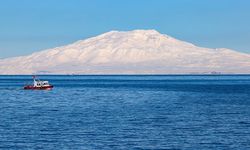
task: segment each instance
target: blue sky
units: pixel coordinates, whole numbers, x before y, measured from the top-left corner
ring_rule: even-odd
[[[112,30],[124,30],[122,31],[137,29],[155,29],[162,33],[167,34],[176,38],[190,42],[202,47],[218,48],[222,47],[234,49],[243,52],[250,53],[250,0],[6,0],[0,2],[0,58],[3,58],[29,54],[36,51],[72,43],[72,42],[90,37]]]

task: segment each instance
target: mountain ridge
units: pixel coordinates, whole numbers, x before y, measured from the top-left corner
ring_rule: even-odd
[[[199,47],[193,44],[179,40],[165,34],[161,34],[155,30],[135,30],[131,31],[112,31],[90,38],[84,40],[80,40],[68,45],[63,46],[36,52],[26,56],[15,57],[13,58],[0,59],[0,74],[82,74],[177,74],[188,74],[194,72],[202,73],[207,72],[236,73],[250,73],[250,55],[223,48],[214,49]]]

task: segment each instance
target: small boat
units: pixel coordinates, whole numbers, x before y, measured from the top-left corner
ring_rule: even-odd
[[[36,76],[33,76],[33,85],[25,85],[24,88],[26,90],[51,90],[53,87],[53,85],[50,85],[48,81],[41,81],[38,79],[36,79]]]

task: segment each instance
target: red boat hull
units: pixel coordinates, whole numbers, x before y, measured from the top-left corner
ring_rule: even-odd
[[[23,89],[28,90],[50,90],[54,87],[52,85],[48,86],[40,87],[35,87],[31,85],[28,85],[23,87],[25,88]]]

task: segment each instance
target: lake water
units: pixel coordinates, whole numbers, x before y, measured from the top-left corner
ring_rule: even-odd
[[[25,83],[32,82],[31,76],[0,76],[0,149],[14,149],[18,150],[37,149],[55,150],[70,149],[74,150],[111,149],[122,149],[126,150],[135,149],[183,149],[187,150],[214,149],[241,149],[243,150],[250,149],[250,76],[190,76],[176,76],[171,76],[40,76],[40,79],[48,80],[56,87],[52,90],[48,91],[39,91],[23,90],[22,87]]]

